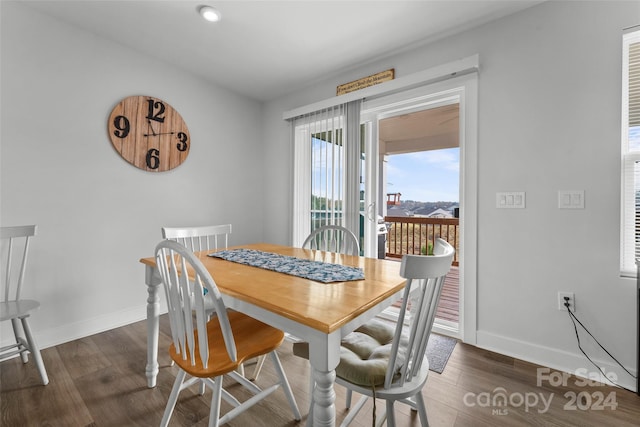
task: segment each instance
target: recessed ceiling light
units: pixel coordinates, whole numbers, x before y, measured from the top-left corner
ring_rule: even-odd
[[[201,16],[206,20],[212,22],[216,22],[220,20],[221,18],[220,12],[214,8],[210,6],[201,6],[198,10]]]

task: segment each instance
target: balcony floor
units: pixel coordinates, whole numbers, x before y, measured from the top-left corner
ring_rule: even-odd
[[[436,314],[436,318],[457,324],[459,321],[459,266],[452,266],[450,271],[446,277]],[[386,259],[400,262],[399,258],[391,258],[387,257]],[[399,307],[399,302],[393,305]]]
[[[436,314],[436,318],[456,323],[459,321],[459,270],[458,266],[452,266],[450,271],[446,276],[440,300]]]

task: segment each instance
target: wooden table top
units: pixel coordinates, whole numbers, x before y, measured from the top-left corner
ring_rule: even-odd
[[[362,268],[365,276],[364,280],[328,283],[324,283],[207,256],[211,251],[197,252],[198,257],[211,274],[221,292],[325,333],[330,333],[404,288],[405,280],[399,275],[400,263],[396,261],[382,260],[262,243],[231,247],[227,249],[243,248],[258,250],[301,258]],[[143,264],[156,267],[155,257],[140,259]]]

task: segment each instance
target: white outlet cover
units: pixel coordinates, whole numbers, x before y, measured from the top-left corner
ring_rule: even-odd
[[[525,208],[525,192],[496,192],[496,208],[504,208],[508,209],[517,208]]]
[[[584,190],[558,190],[558,209],[584,209],[585,194]]]

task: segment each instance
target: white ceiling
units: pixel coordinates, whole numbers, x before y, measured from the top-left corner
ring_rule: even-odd
[[[357,66],[476,26],[532,6],[540,1],[510,0],[488,0],[338,1],[320,0],[277,1],[211,0],[153,1],[94,1],[28,1],[22,0],[28,6],[94,33],[180,67],[236,92],[261,101],[269,100]],[[222,13],[222,20],[217,23],[205,22],[197,12],[198,6],[203,4],[214,6]]]

